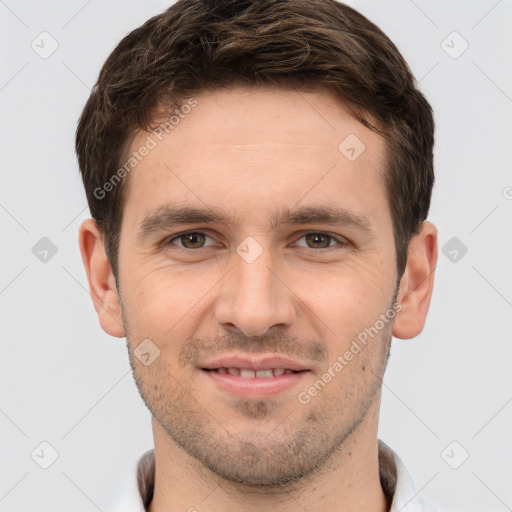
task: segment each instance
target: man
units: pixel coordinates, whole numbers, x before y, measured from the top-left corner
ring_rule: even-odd
[[[426,220],[433,183],[433,122],[431,109],[394,44],[372,23],[352,9],[334,0],[181,0],[125,37],[107,59],[80,119],[75,144],[92,217],[80,227],[80,246],[94,304],[103,330],[115,337],[126,337],[133,374],[143,400],[151,412],[155,448],[139,459],[118,511],[306,510],[310,512],[432,510],[420,501],[399,458],[377,438],[381,388],[392,337],[409,339],[421,333],[430,303],[437,256],[437,229]]]

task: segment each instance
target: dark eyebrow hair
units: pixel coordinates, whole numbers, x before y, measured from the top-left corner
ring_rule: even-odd
[[[153,233],[181,225],[203,223],[216,223],[231,226],[240,225],[240,216],[232,216],[220,210],[211,208],[200,208],[167,204],[146,213],[137,231],[136,238],[142,241]],[[272,213],[268,218],[271,231],[280,225],[319,223],[332,225],[353,227],[367,234],[374,234],[374,229],[366,216],[352,212],[344,208],[308,206],[292,210],[287,207]]]

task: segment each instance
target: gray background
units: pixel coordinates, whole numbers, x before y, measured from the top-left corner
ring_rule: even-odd
[[[121,37],[170,4],[161,0],[131,0],[47,2],[0,0],[0,32],[2,60],[0,71],[1,144],[0,221],[1,234],[0,301],[1,342],[0,375],[0,511],[111,511],[135,458],[153,445],[149,417],[131,377],[124,340],[109,337],[100,329],[90,297],[77,243],[77,230],[81,221],[89,216],[73,150],[75,124],[101,66]],[[420,495],[445,510],[470,512],[512,510],[510,422],[512,418],[511,358],[512,306],[512,248],[510,224],[512,217],[511,129],[512,99],[512,4],[510,0],[452,1],[401,0],[372,2],[354,0],[351,4],[379,25],[400,48],[434,109],[437,124],[436,181],[430,218],[439,229],[440,255],[432,304],[425,331],[413,341],[395,340],[384,386],[380,437],[397,451],[414,477]],[[58,252],[45,254],[45,237],[51,240]],[[46,440],[59,455],[47,470],[40,467],[53,461]],[[59,44],[55,52],[43,59],[39,53],[51,50],[52,38]]]

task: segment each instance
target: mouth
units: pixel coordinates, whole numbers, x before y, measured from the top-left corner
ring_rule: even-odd
[[[263,399],[268,399],[280,395],[284,395],[286,391],[290,391],[300,383],[310,371],[306,369],[302,370],[296,370],[280,367],[262,368],[255,370],[230,366],[224,367],[216,368],[201,368],[201,372],[207,379],[206,384],[223,393],[242,398]]]
[[[303,372],[309,370],[294,370],[286,368],[273,368],[254,370],[245,368],[229,367],[222,367],[218,368],[204,368],[201,370],[208,372],[215,372],[222,375],[230,375],[243,378],[244,379],[265,379]]]

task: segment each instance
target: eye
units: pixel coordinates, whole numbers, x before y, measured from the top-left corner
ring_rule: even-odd
[[[334,246],[329,245],[332,242],[338,242],[333,245],[339,245],[343,246],[348,245],[348,241],[342,237],[335,237],[329,233],[319,232],[310,232],[302,236],[301,239],[306,239],[306,243],[311,245],[298,245],[301,247],[305,247],[313,249],[327,249]]]
[[[195,231],[191,231],[189,232],[181,233],[167,240],[166,244],[170,244],[179,245],[174,243],[175,240],[179,240],[182,241],[182,244],[178,246],[187,249],[202,249],[206,238],[212,239],[210,237],[201,232]]]

